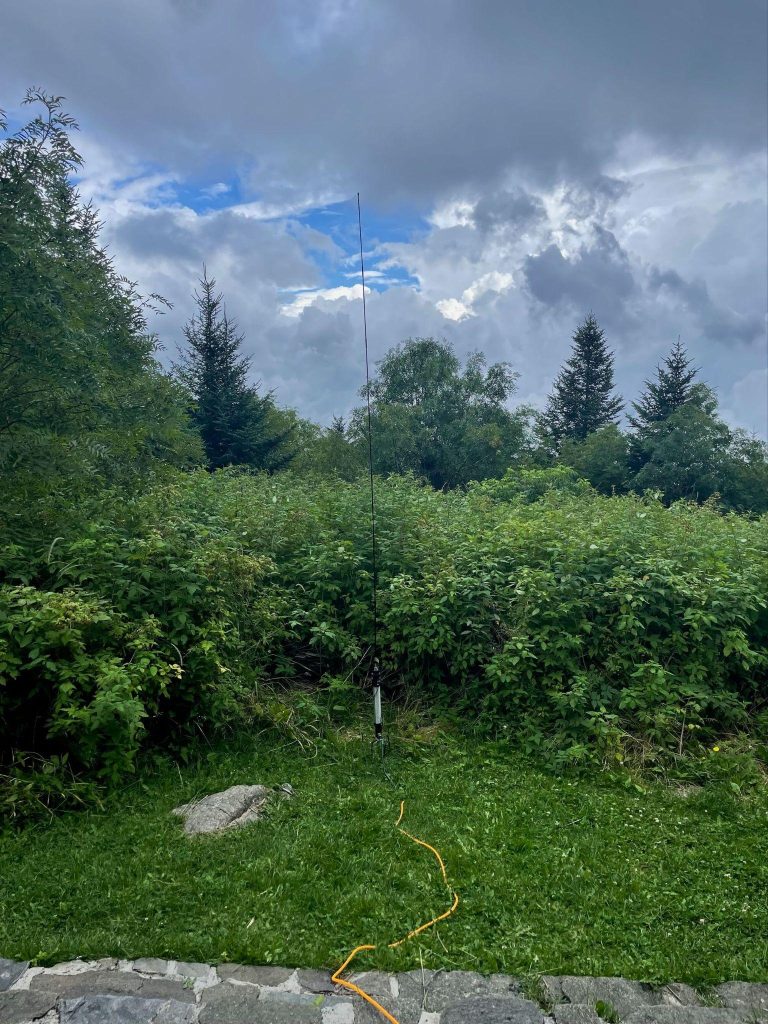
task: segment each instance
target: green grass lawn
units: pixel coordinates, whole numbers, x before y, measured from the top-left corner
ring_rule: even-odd
[[[355,966],[403,969],[420,965],[530,975],[541,973],[616,974],[653,981],[678,980],[707,984],[729,979],[764,980],[768,974],[768,801],[764,792],[745,800],[718,788],[684,799],[659,784],[639,793],[602,779],[555,777],[490,744],[458,739],[392,750],[386,778],[364,742],[323,741],[313,757],[276,738],[260,737],[209,750],[194,767],[156,769],[111,799],[104,813],[74,813],[0,837],[0,955],[49,963],[74,957],[150,955],[190,960],[334,967],[358,942],[387,943],[445,908],[447,897],[433,858],[394,830],[400,799],[406,799],[405,827],[439,848],[462,901],[456,916],[395,951],[381,950],[362,956]],[[267,820],[241,830],[189,841],[170,809],[185,800],[237,783],[277,783],[292,782],[298,797],[275,806]]]

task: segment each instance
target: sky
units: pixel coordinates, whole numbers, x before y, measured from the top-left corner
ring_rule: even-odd
[[[25,114],[19,103],[29,85],[63,96],[81,128],[76,142],[85,160],[78,187],[101,210],[103,239],[121,272],[174,306],[152,322],[167,361],[175,357],[204,263],[243,333],[255,380],[301,414],[324,424],[355,407],[364,374],[356,196],[361,193],[370,345],[374,361],[407,337],[445,337],[462,357],[479,348],[491,362],[506,360],[520,376],[514,401],[542,406],[584,314],[594,312],[615,352],[617,389],[629,402],[679,336],[719,398],[721,412],[732,424],[768,438],[766,147],[767,143],[766,0],[251,0],[70,0],[65,3],[3,0],[0,103],[17,125]]]

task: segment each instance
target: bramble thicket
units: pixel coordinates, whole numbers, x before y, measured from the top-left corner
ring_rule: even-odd
[[[79,161],[59,99],[32,93],[45,113],[3,142],[0,159],[0,809],[9,815],[86,800],[135,769],[143,750],[190,754],[202,736],[244,725],[286,729],[301,740],[301,721],[346,720],[365,683],[371,639],[371,558],[364,419],[359,412],[327,429],[309,423],[251,386],[235,326],[212,310],[191,329],[196,341],[183,373],[167,374],[159,364],[144,302],[98,246],[98,221],[71,184]],[[544,413],[507,406],[517,378],[510,368],[472,355],[463,368],[447,344],[419,338],[389,352],[372,384],[383,670],[389,696],[416,698],[458,728],[474,728],[557,765],[638,766],[664,770],[729,743],[759,765],[768,742],[768,464],[764,444],[726,426],[679,344],[636,404],[628,433],[617,424],[621,400],[613,392],[613,356],[593,315],[574,334],[574,347]]]

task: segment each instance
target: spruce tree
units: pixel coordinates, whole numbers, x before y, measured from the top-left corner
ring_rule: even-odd
[[[188,390],[193,401],[192,418],[200,433],[211,470],[230,465],[245,465],[259,469],[275,470],[286,464],[291,455],[281,451],[290,431],[277,426],[272,395],[260,396],[257,388],[248,384],[251,359],[241,354],[243,335],[238,332],[236,323],[227,317],[221,294],[215,292],[215,279],[209,279],[204,268],[199,291],[195,293],[197,311],[184,328],[187,349],[176,368],[177,375]]]
[[[632,403],[635,414],[628,417],[633,428],[641,434],[653,424],[663,420],[697,396],[694,382],[699,368],[691,368],[692,362],[679,338],[670,353],[656,369],[656,380],[648,380],[644,382],[645,389],[638,400]]]
[[[573,352],[555,380],[546,410],[542,417],[542,427],[547,443],[556,451],[565,439],[582,441],[600,428],[616,423],[623,406],[622,399],[614,394],[614,354],[607,347],[604,333],[593,314],[589,314],[573,335]]]

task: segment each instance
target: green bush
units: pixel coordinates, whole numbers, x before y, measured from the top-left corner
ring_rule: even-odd
[[[171,513],[175,487],[168,485],[146,499],[126,503],[104,502],[99,519],[52,544],[44,558],[23,560],[17,547],[6,550],[5,581],[0,587],[0,722],[2,726],[2,760],[7,762],[14,750],[70,755],[70,764],[112,782],[134,766],[137,752],[145,741],[169,742],[182,753],[196,730],[232,720],[250,694],[261,667],[280,649],[285,609],[278,594],[269,596],[262,584],[273,567],[268,559],[244,552],[234,535],[210,522],[184,521]],[[37,579],[38,588],[14,580],[23,565],[23,576]]]
[[[682,755],[740,731],[761,728],[768,694],[768,519],[752,520],[683,502],[666,508],[652,498],[601,496],[563,470],[517,474],[461,492],[441,493],[405,477],[376,483],[382,657],[389,685],[405,685],[464,721],[559,760],[616,762]],[[308,481],[293,477],[199,472],[179,477],[129,501],[106,496],[34,552],[9,546],[0,562],[0,710],[6,764],[13,750],[60,756],[108,781],[131,769],[142,743],[172,744],[183,751],[197,731],[272,715],[262,684],[333,681],[336,689],[363,683],[372,633],[369,497],[365,483]]]

